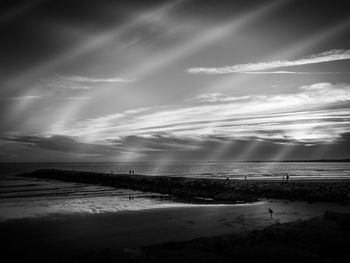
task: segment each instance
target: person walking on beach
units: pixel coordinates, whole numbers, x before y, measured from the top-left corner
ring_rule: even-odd
[[[269,208],[268,207],[268,211],[270,215],[271,220],[273,217],[272,218],[273,213],[273,210]]]

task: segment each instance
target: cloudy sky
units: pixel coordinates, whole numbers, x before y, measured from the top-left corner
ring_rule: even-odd
[[[2,1],[0,5],[0,162],[41,161],[221,161],[343,158],[350,157],[350,19],[346,1],[262,0],[257,1],[227,0],[111,1],[44,0],[16,1],[8,5]]]

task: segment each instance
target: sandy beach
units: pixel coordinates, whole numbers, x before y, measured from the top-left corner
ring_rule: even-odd
[[[317,216],[322,216],[325,211],[332,211],[346,213],[350,213],[350,206],[328,203],[319,203],[311,204],[304,202],[292,202],[277,200],[266,200],[255,203],[238,205],[219,205],[201,206],[186,208],[164,208],[139,211],[96,214],[53,215],[44,217],[9,220],[0,224],[0,231],[7,242],[4,252],[13,260],[7,262],[13,262],[24,258],[28,261],[51,260],[67,260],[92,251],[111,250],[141,247],[168,242],[190,240],[194,238],[216,236],[239,233],[257,229],[261,229],[275,223],[282,223],[294,221],[300,219],[307,219]],[[274,211],[272,220],[267,211],[268,207]]]

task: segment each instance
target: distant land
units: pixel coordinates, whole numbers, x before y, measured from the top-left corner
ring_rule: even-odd
[[[319,159],[301,160],[273,160],[269,161],[265,160],[245,161],[241,161],[244,162],[350,162],[350,156],[349,158],[339,159]]]

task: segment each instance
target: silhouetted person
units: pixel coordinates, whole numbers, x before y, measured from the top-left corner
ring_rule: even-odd
[[[135,174],[135,172],[136,171],[132,170],[132,174]]]
[[[286,175],[286,179],[288,182],[289,178],[289,175]]]
[[[244,179],[246,180],[247,178],[245,175]]]
[[[282,179],[283,181],[285,178],[285,176],[283,176]]]
[[[133,173],[132,172],[130,168],[129,170],[129,174]]]
[[[268,211],[270,215],[270,217],[272,220],[273,210],[269,208]]]

